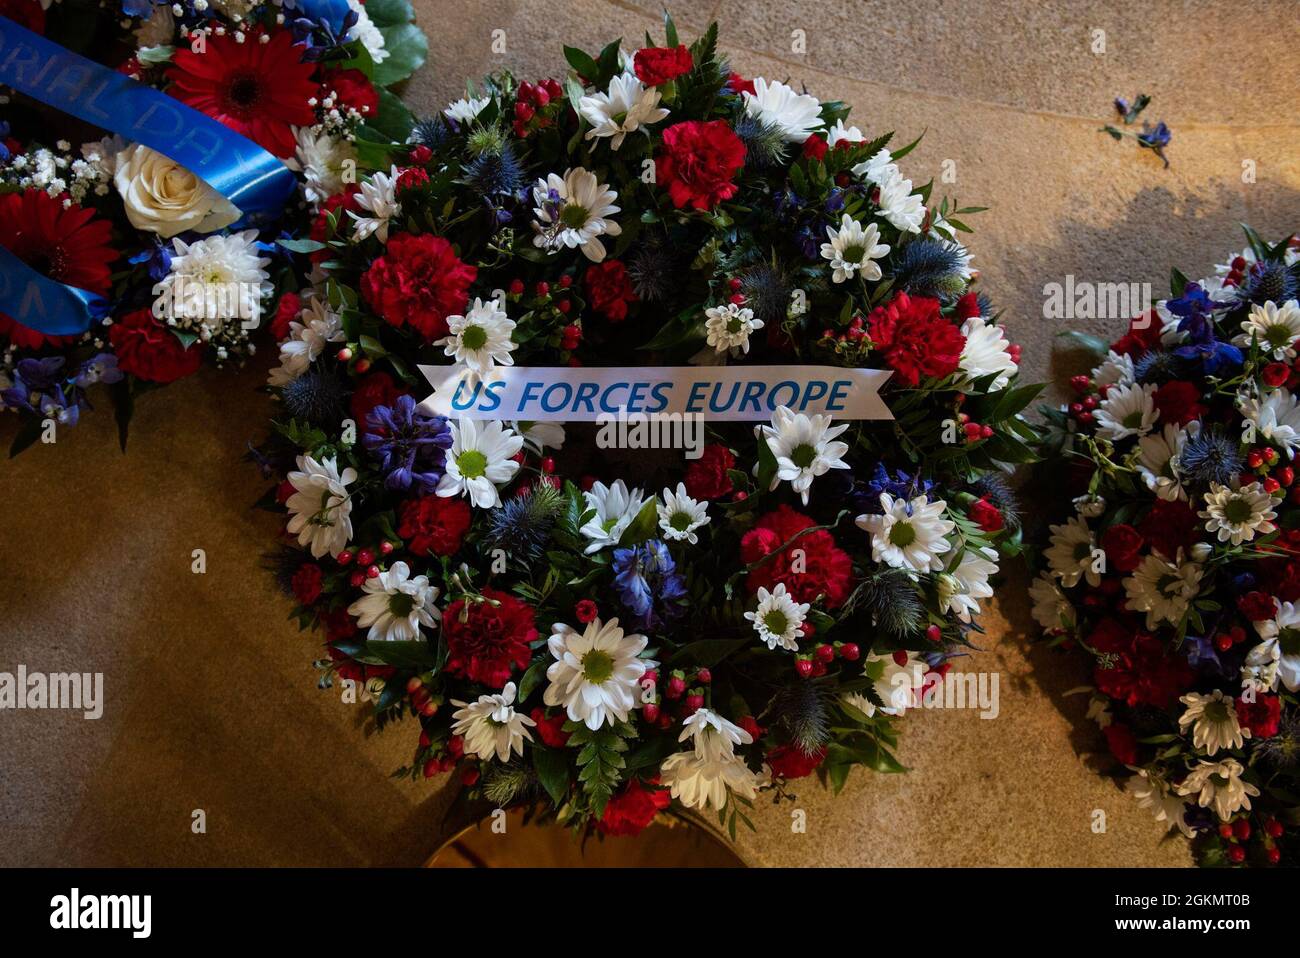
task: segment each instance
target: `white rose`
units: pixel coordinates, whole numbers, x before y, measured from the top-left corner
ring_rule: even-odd
[[[137,229],[148,230],[168,239],[187,230],[209,233],[234,223],[241,215],[241,211],[200,178],[164,155],[142,145],[134,144],[121,151],[116,160],[115,184],[123,199],[127,218]]]

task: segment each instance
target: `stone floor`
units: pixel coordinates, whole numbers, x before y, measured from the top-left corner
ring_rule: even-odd
[[[410,733],[363,738],[357,710],[314,688],[313,643],[299,634],[259,565],[276,521],[250,508],[264,484],[240,456],[267,413],[261,362],[236,375],[202,374],[141,402],[128,456],[118,453],[111,413],[101,411],[59,439],[0,467],[0,669],[104,671],[108,706],[101,721],[45,711],[0,713],[0,864],[338,865],[423,863],[437,845],[447,788],[391,780],[388,773],[406,758]],[[863,130],[927,135],[905,166],[918,183],[954,169],[950,193],[991,210],[974,218],[976,262],[1024,354],[1027,377],[1062,381],[1079,363],[1052,346],[1060,325],[1042,318],[1043,284],[1077,279],[1152,283],[1158,296],[1172,264],[1195,276],[1242,243],[1237,222],[1250,221],[1267,237],[1300,228],[1299,24],[1291,0],[1250,4],[1155,0],[1137,7],[1117,0],[873,3],[820,0],[674,4],[678,24],[689,37],[715,16],[736,70],[801,83],[820,97],[849,101]],[[757,834],[738,839],[743,858],[762,865],[1169,865],[1189,862],[1184,848],[1091,767],[1086,753],[1100,744],[1081,721],[1081,702],[1063,695],[1084,678],[1070,659],[1030,649],[1024,579],[1013,569],[987,622],[986,651],[966,667],[1000,673],[1001,715],[987,722],[968,712],[933,712],[908,718],[900,753],[911,774],[889,777],[855,772],[838,800],[809,785],[799,795],[808,830],[792,832],[788,806],[760,808]],[[561,71],[563,42],[590,49],[619,34],[633,42],[657,26],[659,4],[611,0],[415,0],[432,45],[431,63],[407,92],[416,108],[430,112],[458,93],[465,78],[505,65],[531,79]],[[1152,114],[1172,127],[1171,166],[1098,132],[1115,95],[1153,94]],[[206,551],[207,574],[190,572],[195,548]],[[493,30],[505,30],[506,54],[492,53]],[[206,834],[190,830],[195,809],[206,812]],[[1107,813],[1105,833],[1090,829],[1095,808]],[[1113,333],[1119,323],[1093,322],[1082,327]]]

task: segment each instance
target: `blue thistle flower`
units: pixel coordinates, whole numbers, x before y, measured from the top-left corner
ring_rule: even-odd
[[[415,487],[423,494],[433,494],[445,470],[446,451],[452,446],[452,435],[445,417],[428,415],[418,410],[414,398],[408,395],[399,396],[393,406],[377,405],[367,417],[367,429],[362,439],[362,445],[380,460],[380,468],[386,474],[385,487],[395,491],[404,491]]]
[[[637,247],[628,260],[627,273],[637,298],[648,303],[667,299],[673,289],[679,264],[672,248],[665,240],[659,237],[652,237]]]
[[[951,297],[960,293],[966,284],[961,274],[963,264],[959,249],[951,244],[931,239],[918,239],[904,246],[895,268],[896,285],[909,294],[935,298]]]
[[[769,327],[779,324],[787,318],[793,287],[782,269],[767,263],[763,263],[744,271],[741,275],[741,292],[746,298],[746,305]]]
[[[1176,353],[1155,349],[1146,352],[1134,362],[1135,379],[1140,383],[1160,385],[1182,377],[1184,362]]]
[[[447,141],[450,132],[441,114],[434,117],[417,121],[408,136],[407,143],[414,145],[423,145],[435,150],[441,146]]]
[[[756,168],[772,168],[784,163],[786,156],[786,143],[779,128],[763,121],[759,118],[746,115],[735,124],[735,132],[746,147],[746,165]]]
[[[1261,305],[1267,302],[1282,303],[1297,297],[1297,278],[1283,263],[1274,261],[1263,261],[1252,265],[1238,294],[1242,301]]]
[[[516,197],[525,185],[524,171],[511,146],[508,142],[498,150],[483,153],[465,164],[462,169],[464,182],[482,195],[500,197]]]
[[[659,540],[650,540],[641,545],[614,550],[612,567],[615,573],[615,584],[622,602],[631,614],[631,627],[640,630],[661,628],[683,611],[680,602],[687,594],[684,578],[676,571],[675,563],[665,543]]]
[[[1196,436],[1189,436],[1179,459],[1179,469],[1194,484],[1206,486],[1214,482],[1226,485],[1241,469],[1243,464],[1237,441],[1228,438],[1216,429],[1204,429]]]
[[[485,541],[489,548],[501,548],[509,556],[521,561],[535,560],[541,556],[555,522],[564,505],[563,497],[554,487],[540,483],[531,490],[517,495],[505,501],[502,506],[489,514],[489,527],[485,534]]]
[[[292,417],[318,426],[341,420],[343,415],[343,387],[336,377],[310,371],[282,387],[281,396],[286,409]]]

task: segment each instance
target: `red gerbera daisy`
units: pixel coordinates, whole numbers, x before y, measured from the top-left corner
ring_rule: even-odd
[[[103,296],[108,294],[111,284],[111,265],[118,255],[111,243],[111,223],[96,218],[94,211],[73,203],[65,207],[63,200],[34,188],[23,192],[0,195],[0,243],[38,272],[59,282]],[[72,337],[49,336],[26,327],[4,314],[0,314],[0,333],[17,346],[31,348],[71,341]]]
[[[186,48],[177,51],[166,77],[172,81],[171,95],[263,146],[278,157],[290,156],[296,147],[292,126],[308,126],[315,122],[315,111],[307,102],[318,94],[318,86],[312,79],[316,65],[303,61],[288,30],[272,33],[268,42],[261,42],[262,31],[252,31],[241,44],[230,34],[208,36],[203,54]]]

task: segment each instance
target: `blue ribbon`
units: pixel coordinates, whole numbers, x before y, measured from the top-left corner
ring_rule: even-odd
[[[172,97],[69,51],[0,15],[0,82],[56,109],[162,153],[201,178],[246,214],[279,212],[297,183],[293,173],[275,156],[247,138]],[[27,327],[52,335],[84,332],[94,321],[97,296],[43,277],[7,251],[0,261],[5,280],[0,288],[0,309]],[[326,7],[346,0],[311,0]]]
[[[344,22],[351,9],[347,0],[290,0],[288,5],[294,9],[300,10],[311,19],[328,24],[336,36],[342,31]]]

